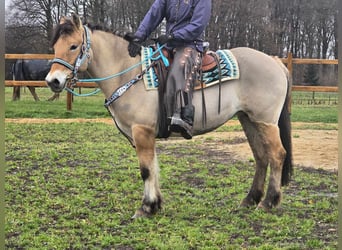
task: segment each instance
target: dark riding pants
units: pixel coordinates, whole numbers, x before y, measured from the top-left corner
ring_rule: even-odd
[[[173,49],[173,62],[170,68],[168,75],[166,87],[166,95],[165,95],[167,107],[166,108],[167,113],[167,117],[171,117],[175,114],[180,114],[182,119],[186,122],[191,125],[193,124],[194,112],[194,107],[192,104],[193,89],[195,84],[199,79],[199,74],[198,74],[201,63],[201,53],[195,49],[190,47],[181,47]]]

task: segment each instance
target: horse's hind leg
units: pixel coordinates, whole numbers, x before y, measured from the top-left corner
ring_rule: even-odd
[[[135,125],[132,130],[133,139],[136,149],[137,155],[139,160],[139,164],[142,178],[144,182],[144,191],[141,208],[137,210],[133,218],[148,216],[154,214],[161,208],[162,198],[159,185],[159,167],[158,165],[155,147],[155,137],[154,130],[149,127],[139,125]]]
[[[264,156],[268,158],[270,169],[270,175],[269,182],[265,199],[260,203],[259,202],[258,208],[262,208],[267,210],[271,208],[275,207],[280,203],[281,199],[281,185],[282,173],[283,165],[286,154],[286,152],[282,144],[280,136],[279,127],[276,125],[262,123],[258,125],[259,131],[264,142],[264,146],[266,151],[266,155]]]
[[[258,207],[268,209],[276,206],[280,203],[281,197],[281,179],[283,162],[286,154],[285,150],[282,145],[279,133],[279,129],[277,125],[271,124],[253,122],[244,114],[239,114],[238,117],[243,127],[251,147],[256,163],[256,170],[252,186],[246,198],[242,202],[242,206],[248,206],[256,204],[259,204]],[[269,183],[265,199],[261,202],[260,202],[264,192],[265,179],[268,165],[270,165],[270,176]]]
[[[247,196],[242,200],[241,206],[245,206],[247,207],[257,205],[261,200],[264,194],[264,187],[267,169],[268,164],[268,160],[265,156],[265,150],[263,146],[262,139],[259,135],[258,130],[255,124],[251,122],[247,115],[243,113],[239,113],[238,117],[243,128],[254,156],[256,164],[255,174],[251,188]]]
[[[12,100],[15,101],[20,100],[20,93],[21,89],[20,88],[22,87],[18,86],[14,86],[13,89],[13,93]]]

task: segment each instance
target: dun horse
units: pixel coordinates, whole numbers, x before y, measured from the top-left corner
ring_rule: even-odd
[[[241,202],[241,206],[256,206],[266,210],[278,206],[281,200],[281,186],[289,183],[292,172],[291,133],[288,105],[290,100],[291,82],[286,68],[278,59],[249,48],[235,48],[231,50],[238,63],[240,72],[238,79],[226,81],[194,92],[193,101],[195,108],[194,135],[206,133],[220,126],[233,117],[237,115],[247,137],[256,162],[255,176],[249,192]],[[74,14],[70,17],[62,17],[56,28],[53,43],[55,55],[51,69],[46,78],[47,83],[53,91],[59,93],[68,86],[78,71],[88,71],[92,77],[100,78],[98,83],[105,96],[106,100],[110,100],[108,108],[119,130],[125,135],[135,148],[137,155],[144,187],[142,205],[136,212],[134,217],[147,216],[154,214],[161,208],[162,197],[159,185],[159,169],[156,152],[156,140],[159,130],[158,90],[147,90],[142,79],[135,77],[143,71],[140,66],[127,71],[131,66],[139,63],[140,57],[132,58],[128,55],[127,48],[128,42],[121,37],[109,32],[96,29],[91,29],[82,24],[80,18]],[[270,176],[266,194],[263,193],[268,165],[270,169]],[[114,78],[102,78],[118,72],[125,72]],[[203,112],[206,112],[206,122],[203,122]],[[130,83],[135,79],[133,84],[123,86],[123,83]],[[205,98],[206,105],[202,105]]]

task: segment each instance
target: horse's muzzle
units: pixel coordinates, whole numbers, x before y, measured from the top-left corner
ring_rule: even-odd
[[[61,84],[59,80],[56,78],[55,78],[51,80],[48,80],[46,77],[45,81],[46,79],[47,84],[53,92],[58,93],[62,92],[64,88],[64,84]]]

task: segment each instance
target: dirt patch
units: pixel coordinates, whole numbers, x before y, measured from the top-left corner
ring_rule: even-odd
[[[338,167],[338,130],[295,129],[299,126],[297,123],[292,131],[293,145],[293,152],[294,164],[307,167],[321,168],[327,170],[337,171]],[[236,160],[248,160],[253,158],[253,156],[245,136],[243,132],[212,132],[194,138],[194,140],[201,139],[208,137],[214,138],[218,138],[227,140],[232,143],[222,144],[217,144],[216,146],[217,150],[223,150],[231,153]],[[60,123],[83,122],[99,122],[109,124],[114,124],[112,120],[107,118],[93,119],[28,119],[24,118],[22,119],[5,119],[5,122],[26,123]],[[229,121],[229,124],[233,125],[238,121]]]
[[[294,164],[307,167],[321,168],[323,169],[337,171],[338,167],[338,143],[337,138],[338,132],[335,130],[313,130],[293,130],[292,132],[293,156]],[[232,152],[236,159],[243,160],[248,160],[253,158],[253,155],[243,132],[222,132],[218,133],[214,132],[209,135],[219,138],[224,138],[235,143],[227,145],[222,144],[218,146],[220,150],[226,150]]]

